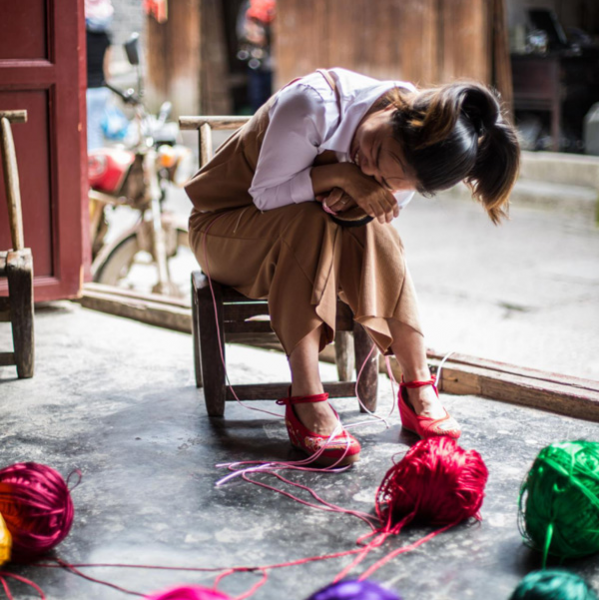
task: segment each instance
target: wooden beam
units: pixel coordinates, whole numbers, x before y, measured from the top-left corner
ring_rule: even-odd
[[[112,292],[100,291],[86,284],[83,289],[82,297],[78,300],[82,306],[110,314],[133,319],[146,323],[185,333],[191,333],[191,309],[178,303],[159,300],[153,297],[157,295],[128,295],[121,292]]]
[[[12,123],[27,123],[27,110],[0,110],[0,121],[2,118],[6,118]]]
[[[456,353],[451,355],[444,365],[441,374],[440,389],[446,393],[475,395],[592,421],[599,422],[599,382],[565,375],[557,374]],[[145,295],[97,284],[85,284],[80,302],[83,306],[174,330],[191,333],[191,310],[183,301],[156,295]],[[275,334],[236,333],[226,334],[226,341],[282,351]],[[320,355],[321,360],[335,364],[335,350],[329,345]],[[433,367],[438,366],[444,355],[431,350],[427,354]],[[396,362],[393,358],[391,363],[395,379],[399,380],[401,373]],[[386,372],[384,361],[381,356],[379,371]]]
[[[0,366],[11,366],[16,364],[15,360],[15,356],[13,352],[0,352]]]
[[[207,124],[214,130],[226,130],[237,129],[244,124],[249,121],[250,117],[246,116],[181,116],[179,119],[179,125],[181,130],[199,130],[202,125]]]
[[[478,396],[592,421],[599,422],[599,382],[541,371],[464,355],[451,355],[443,366],[439,386],[441,391],[453,394]],[[431,350],[428,355],[432,367],[438,367],[443,356]],[[393,358],[391,364],[395,379],[399,380],[401,372],[397,363]]]
[[[258,400],[279,399],[288,395],[290,383],[269,383],[261,385],[249,385],[243,384],[237,385],[233,384],[233,389],[237,395],[243,398],[243,400]],[[355,382],[323,382],[324,391],[332,398],[342,398],[354,396]],[[231,389],[227,387],[226,394],[226,401],[233,401],[236,399]]]

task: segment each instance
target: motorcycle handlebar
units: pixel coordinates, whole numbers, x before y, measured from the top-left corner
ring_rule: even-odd
[[[130,89],[126,91],[123,91],[119,89],[105,81],[104,80],[103,85],[119,96],[125,103],[135,105],[141,105],[141,99],[135,94],[134,90]]]

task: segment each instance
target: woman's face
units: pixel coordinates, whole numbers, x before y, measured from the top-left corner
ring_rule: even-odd
[[[416,189],[417,181],[412,169],[407,165],[401,145],[393,138],[391,118],[394,107],[388,107],[369,114],[361,121],[354,135],[350,149],[350,158],[361,170],[365,174],[374,178],[383,186],[391,192]]]

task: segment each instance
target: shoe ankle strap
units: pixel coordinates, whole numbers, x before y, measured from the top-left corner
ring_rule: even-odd
[[[426,386],[431,385],[436,389],[436,376],[432,375],[430,380],[422,381],[417,380],[409,382],[405,381],[402,374],[400,385],[407,388],[418,388]]]
[[[276,401],[276,405],[292,405],[306,403],[315,403],[327,401],[329,397],[329,393],[318,394],[305,396],[292,396],[280,399]]]

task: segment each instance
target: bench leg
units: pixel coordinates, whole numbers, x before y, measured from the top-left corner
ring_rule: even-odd
[[[364,328],[358,323],[354,321],[354,340],[356,371],[358,374],[361,368],[362,370],[358,384],[358,393],[363,403],[369,411],[375,412],[377,404],[378,378],[378,351]],[[360,406],[361,413],[366,411]],[[367,358],[372,349],[371,358]]]
[[[198,305],[198,316],[202,377],[206,406],[208,414],[213,417],[224,417],[225,408],[226,390],[225,369],[223,362],[225,353],[222,296],[220,285],[213,282],[213,288],[217,307],[218,329],[220,333],[220,345],[217,330],[214,304],[211,292],[208,284],[197,293]]]
[[[9,252],[7,256],[7,274],[10,302],[12,330],[14,347],[15,361],[19,378],[31,378],[34,373],[34,320],[33,297],[33,264],[31,252],[28,248],[17,252]]]
[[[203,385],[200,346],[199,325],[198,294],[197,279],[194,272],[191,276],[192,282],[192,336],[193,344],[194,368],[196,387],[200,388]]]
[[[337,371],[339,381],[344,382],[351,381],[354,370],[354,355],[353,340],[351,332],[337,330],[335,336],[335,350]]]

